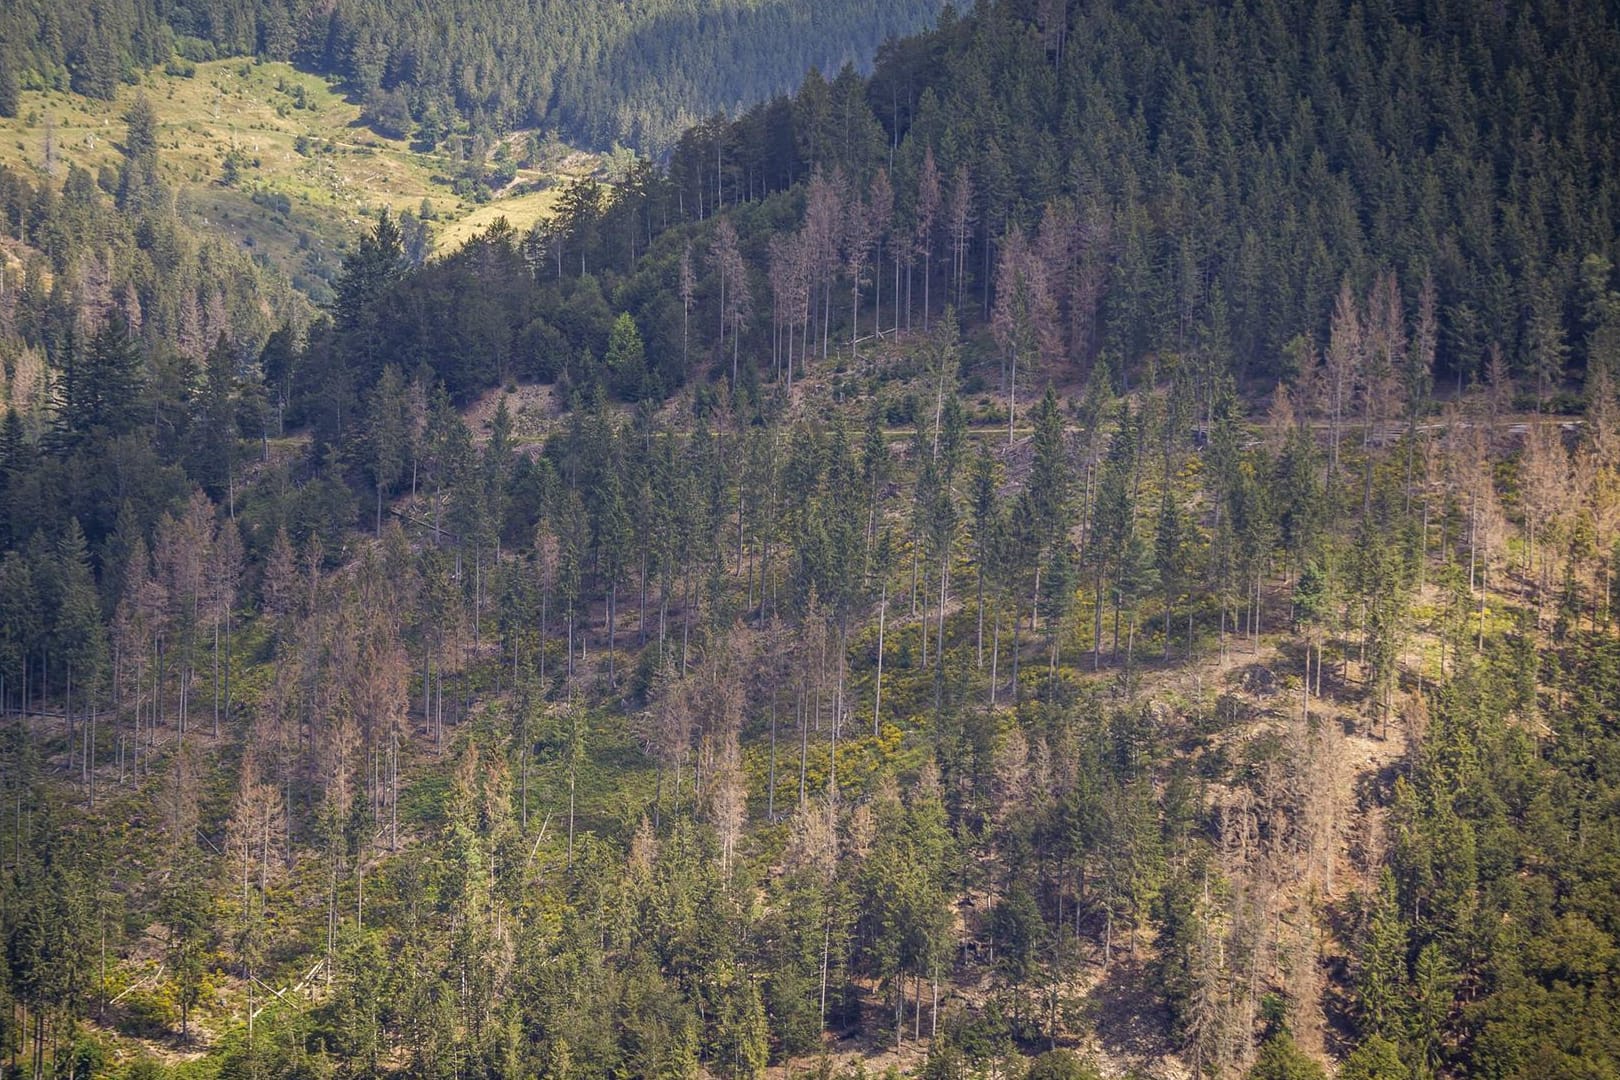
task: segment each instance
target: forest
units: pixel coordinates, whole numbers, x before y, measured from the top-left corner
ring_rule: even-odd
[[[390,213],[367,220],[323,306],[177,208],[148,101],[122,115],[117,169],[0,169],[0,997],[0,1075],[34,1077],[864,1077],[1604,1080],[1620,1073],[1620,274],[1620,15],[1606,2],[1105,4],[1000,0],[881,47],[869,75],[850,64],[692,125],[611,180],[581,176],[532,230],[498,222],[455,251],[423,262]],[[173,9],[139,63],[163,63],[190,11]]]
[[[20,87],[67,89],[107,101],[143,67],[241,56],[293,62],[341,81],[379,131],[412,135],[429,150],[464,128],[485,138],[518,128],[547,127],[579,145],[602,150],[621,143],[649,155],[662,153],[695,120],[794,89],[807,69],[867,68],[882,41],[929,27],[943,6],[940,0],[890,0],[809,4],[799,0],[643,0],[622,4],[582,3],[575,0],[459,0],[439,3],[356,0],[322,4],[308,0],[99,0],[66,4],[16,0],[0,12],[0,116],[13,115]]]

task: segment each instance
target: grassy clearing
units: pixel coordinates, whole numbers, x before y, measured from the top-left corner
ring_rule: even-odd
[[[555,175],[523,169],[506,192],[483,203],[456,195],[450,181],[457,164],[448,150],[420,154],[407,141],[386,138],[359,124],[360,109],[323,79],[285,64],[230,60],[197,64],[190,75],[147,72],[138,87],[124,86],[117,102],[105,103],[57,92],[25,92],[17,118],[0,121],[0,162],[40,179],[46,175],[48,155],[58,182],[72,163],[96,173],[119,165],[124,113],[136,93],[144,90],[157,112],[163,164],[183,212],[215,228],[286,271],[306,291],[319,295],[336,269],[344,246],[379,209],[419,211],[426,202],[433,210],[436,251],[451,249],[502,216],[521,231],[548,214],[555,199]],[[239,169],[235,184],[225,185],[226,160],[234,154]],[[571,155],[564,168],[586,170],[595,163],[582,155]]]
[[[549,215],[560,193],[560,188],[552,187],[544,190],[531,190],[503,197],[473,208],[435,226],[434,238],[438,251],[454,250],[474,235],[486,229],[502,216],[518,231],[526,231],[537,222]]]

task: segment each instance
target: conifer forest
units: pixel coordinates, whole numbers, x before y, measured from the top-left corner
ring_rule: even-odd
[[[1620,10],[1611,0],[879,0],[450,0],[10,0],[0,24],[0,1079],[143,1080],[926,1078],[930,1080],[1617,1080],[1620,1052]],[[252,124],[242,101],[274,85]]]

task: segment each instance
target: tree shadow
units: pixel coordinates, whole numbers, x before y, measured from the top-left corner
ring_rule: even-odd
[[[1140,961],[1122,957],[1114,961],[1104,975],[1087,993],[1086,1004],[1095,1019],[1095,1029],[1101,1046],[1111,1058],[1122,1058],[1135,1061],[1162,1058],[1175,1052],[1168,1037],[1171,1018],[1149,968]]]

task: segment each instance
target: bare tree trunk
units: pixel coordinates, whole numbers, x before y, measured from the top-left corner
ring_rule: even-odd
[[[1014,428],[1016,413],[1016,377],[1017,357],[1016,350],[1010,355],[1009,388],[1009,416],[1008,443],[1009,447],[1014,443]]]
[[[799,803],[801,807],[806,803],[808,731],[808,719],[805,714],[803,689],[801,685],[796,696],[796,712],[798,716],[800,736]]]
[[[220,720],[222,687],[221,682],[221,664],[220,645],[221,631],[220,622],[216,620],[213,633],[213,657],[214,677],[213,726],[212,735],[217,740],[219,736],[219,726]]]
[[[881,702],[882,697],[887,583],[886,578],[881,586],[880,601],[879,634],[876,668],[874,712],[874,736],[878,736],[880,732]]]
[[[991,665],[989,703],[993,708],[996,704],[999,654],[999,636],[1001,620],[999,605],[996,610],[993,625],[992,654]]]
[[[1020,695],[1019,678],[1020,654],[1020,642],[1019,635],[1021,620],[1021,611],[1015,601],[1013,633],[1011,646],[1012,654],[1012,690],[1014,707],[1018,704]]]
[[[977,569],[977,622],[976,637],[977,665],[982,671],[984,660],[983,652],[984,604],[984,573],[982,563]]]
[[[938,964],[936,960],[933,969],[931,1011],[931,1023],[930,1036],[931,1040],[937,1037],[938,1001],[939,993],[939,981]]]
[[[925,590],[924,610],[919,620],[919,627],[921,644],[920,657],[922,670],[926,670],[928,666],[928,646],[930,625],[932,620],[926,609],[926,582],[925,577],[923,583]]]
[[[1103,619],[1103,595],[1104,581],[1101,567],[1099,566],[1096,582],[1094,605],[1094,644],[1093,653],[1094,671],[1100,670],[1100,653]]]
[[[826,1014],[830,948],[830,924],[824,924],[824,937],[821,967],[820,992],[820,1027],[824,1030],[826,1026]]]

